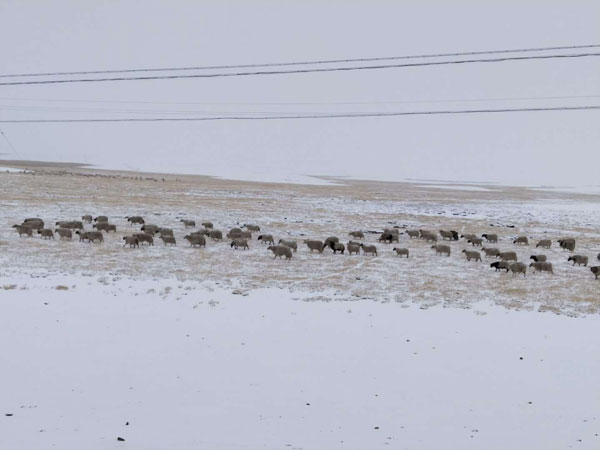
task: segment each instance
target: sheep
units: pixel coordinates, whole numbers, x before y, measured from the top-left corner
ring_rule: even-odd
[[[260,232],[260,227],[257,225],[249,224],[245,224],[243,227],[247,229],[248,231],[253,232]]]
[[[365,237],[363,232],[361,231],[352,231],[348,233],[348,235],[354,237],[352,238],[360,239],[364,239]]]
[[[133,236],[124,236],[123,239],[125,242],[123,245],[123,247],[129,245],[130,248],[133,248],[138,247],[139,249],[139,241],[137,237],[132,235]]]
[[[550,249],[551,247],[552,241],[548,239],[543,239],[545,240],[541,240],[536,244],[536,248],[541,247],[546,249]]]
[[[59,236],[61,240],[64,239],[72,240],[72,232],[70,229],[66,228],[59,228],[55,229],[55,231]]]
[[[600,252],[597,256],[597,258],[600,262]]]
[[[436,255],[440,255],[445,254],[449,257],[451,253],[451,249],[450,246],[446,245],[433,245],[430,247],[436,251]]]
[[[479,246],[481,247],[483,243],[483,240],[480,238],[472,238],[474,239],[470,239],[466,242],[471,243],[472,246]]]
[[[347,244],[348,254],[351,255],[354,253],[358,255],[360,252],[361,246],[362,245],[357,243],[351,242],[350,242]]]
[[[29,220],[31,221],[26,221],[21,224],[24,226],[26,226],[36,231],[44,228],[44,222],[41,220]]]
[[[274,259],[278,257],[281,259],[281,258],[285,256],[286,260],[291,260],[292,256],[292,251],[290,247],[283,245],[270,245],[267,249],[273,252],[274,256]]]
[[[190,244],[190,246],[195,247],[195,246],[202,247],[206,247],[206,239],[204,236],[195,234],[189,234],[184,237]]]
[[[485,233],[481,235],[483,236],[482,237],[486,239],[487,242],[492,243],[497,243],[498,241],[498,235],[496,234],[489,234]]]
[[[236,250],[240,247],[242,247],[244,250],[249,249],[248,243],[247,239],[233,239],[230,245],[230,247],[235,248]]]
[[[98,241],[103,243],[104,239],[102,232],[98,231],[92,231],[88,232],[76,231],[76,234],[78,234],[80,238],[80,241],[88,240],[90,243],[95,241],[98,240]]]
[[[538,254],[540,255],[531,255],[530,258],[532,260],[535,262],[546,262],[547,260],[547,256],[542,254]]]
[[[594,266],[589,268],[594,275],[596,280],[598,280],[600,275],[600,266]]]
[[[459,237],[457,232],[453,230],[445,231],[447,230],[440,230],[439,232],[442,237],[443,240],[449,240],[456,241],[460,238]]]
[[[226,236],[227,237],[229,238],[231,234],[240,233],[242,232],[241,228],[235,227],[233,228],[231,228]]]
[[[156,225],[150,224],[144,224],[141,228],[140,230],[145,233],[153,235],[157,233],[157,231],[161,228]]]
[[[132,226],[135,224],[139,224],[143,225],[145,224],[145,220],[140,216],[129,216],[131,217],[127,217],[127,220],[130,224]]]
[[[261,240],[263,244],[268,243],[269,243],[272,245],[274,245],[274,239],[272,235],[270,234],[263,234],[258,236],[257,240]]]
[[[208,229],[200,229],[202,230],[198,230],[191,233],[192,235],[196,235],[209,236],[210,230]]]
[[[304,240],[303,242],[307,245],[310,250],[311,254],[312,253],[314,249],[320,253],[322,253],[324,248],[325,247],[323,242],[318,240]]]
[[[512,261],[517,262],[517,257],[516,252],[508,251],[510,252],[501,252],[496,256],[499,258],[503,261]]]
[[[344,253],[345,249],[345,247],[343,243],[330,241],[329,246],[333,251],[334,255],[335,254],[339,251],[342,255]]]
[[[44,226],[44,221],[41,219],[25,219],[21,225],[23,225],[30,228],[34,230],[40,230],[45,227]]]
[[[111,231],[116,232],[116,225],[112,224],[110,224],[107,222],[99,222],[93,225],[93,227],[99,231],[106,231],[107,233]]]
[[[518,236],[517,238],[513,240],[513,244],[520,244],[527,245],[529,244],[528,239],[526,236]]]
[[[564,250],[574,251],[576,244],[576,242],[574,238],[565,238],[558,240],[559,246]]]
[[[94,222],[108,222],[108,217],[106,216],[96,216],[98,217],[94,218]]]
[[[176,240],[174,236],[172,235],[161,235],[160,238],[163,242],[165,246],[168,244],[170,244],[174,246],[176,245]]]
[[[573,267],[576,263],[579,266],[583,265],[587,267],[588,261],[588,256],[578,255],[573,255],[568,258],[568,262],[573,261]]]
[[[168,228],[160,228],[158,229],[159,237],[161,238],[164,236],[174,236],[173,231],[172,229]]]
[[[324,246],[326,247],[330,247],[330,244],[339,242],[339,238],[338,238],[334,236],[329,236],[331,237],[326,238],[324,242]]]
[[[524,277],[526,277],[527,267],[524,263],[516,262],[511,264],[510,264],[509,268],[513,275],[514,276],[522,273]]]
[[[206,229],[213,229],[213,223],[211,222],[204,222],[200,224]]]
[[[208,235],[212,240],[216,241],[223,240],[223,236],[221,231],[219,230],[211,230]]]
[[[292,249],[293,249],[294,252],[297,252],[297,247],[298,249],[297,242],[293,240],[288,240],[280,239],[277,243],[288,247]]]
[[[44,222],[43,219],[39,218],[35,217],[37,218],[27,218],[23,221],[24,223],[33,222]]]
[[[51,229],[41,229],[36,232],[39,234],[45,239],[55,239],[54,236],[54,235]]]
[[[406,230],[405,232],[409,237],[411,239],[415,238],[419,238],[420,236],[420,232],[417,230]]]
[[[16,225],[16,224],[11,227],[14,228],[15,228],[19,234],[19,236],[26,235],[31,237],[33,233],[33,231],[31,227],[22,225]]]
[[[472,259],[474,259],[476,261],[482,261],[480,253],[478,251],[474,251],[462,250],[462,253],[464,253],[466,257],[467,261],[469,261]]]
[[[196,224],[195,220],[193,220],[181,219],[180,222],[183,223],[185,228],[193,228],[197,225]]]
[[[398,234],[394,234],[389,232],[383,232],[378,239],[379,242],[384,242],[391,243],[395,241],[395,242],[399,242],[399,238]]]
[[[552,274],[553,274],[553,267],[552,263],[546,262],[532,262],[529,267],[533,267],[534,269],[534,273],[541,272],[548,272]]]
[[[490,248],[482,247],[482,251],[484,252],[486,257],[497,257],[497,256],[500,252],[498,248]]]
[[[139,243],[142,243],[147,242],[150,247],[150,245],[154,246],[154,240],[152,235],[147,233],[141,232],[143,233],[137,233],[133,235],[138,239]]]
[[[474,234],[462,234],[460,237],[465,239],[467,241],[471,239],[474,239],[478,237]]]
[[[490,264],[490,267],[495,268],[496,273],[497,272],[504,269],[508,273],[510,269],[510,266],[508,262],[504,261],[498,261]]]
[[[83,215],[81,218],[82,221],[87,223],[90,224],[92,222],[93,218],[91,215],[87,214],[88,215]]]
[[[374,256],[377,256],[377,250],[375,245],[367,245],[361,244],[361,248],[363,249],[363,252],[365,255],[370,254]]]
[[[409,256],[409,249],[405,248],[398,248],[394,247],[393,250],[394,251],[395,251],[398,256],[406,256],[407,259]]]
[[[420,238],[425,240],[430,243],[435,242],[437,242],[437,235],[429,231],[422,230],[418,230],[420,231]]]

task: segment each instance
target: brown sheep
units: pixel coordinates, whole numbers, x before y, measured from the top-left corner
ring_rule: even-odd
[[[568,262],[573,261],[573,267],[576,263],[579,266],[583,265],[587,267],[588,261],[588,256],[578,255],[573,255],[568,258]]]
[[[351,255],[354,253],[358,255],[360,253],[361,245],[362,244],[355,243],[351,241],[347,244],[348,254]]]
[[[145,222],[142,216],[129,216],[131,217],[127,217],[127,219],[131,226],[132,226],[135,224],[139,224],[144,225],[145,223]]]
[[[77,231],[76,234],[78,234],[80,238],[80,241],[84,241],[87,240],[91,243],[95,241],[103,242],[104,238],[102,232],[98,231],[93,231],[87,232]]]
[[[518,244],[527,245],[529,244],[528,239],[526,236],[518,236],[517,238],[513,240],[513,244]]]
[[[212,240],[216,241],[223,240],[223,236],[221,231],[219,230],[212,230],[209,232],[209,236]]]
[[[363,248],[363,253],[366,255],[370,254],[374,256],[377,256],[377,250],[375,245],[367,245],[361,244],[362,250]]]
[[[71,229],[65,228],[59,228],[55,229],[55,231],[59,236],[61,240],[64,239],[72,240],[72,233]]]
[[[473,246],[479,246],[481,247],[483,243],[483,240],[480,238],[472,238],[474,239],[469,239],[467,242],[471,244]]]
[[[552,241],[548,239],[543,239],[545,240],[541,240],[536,244],[536,248],[541,247],[546,249],[550,249],[551,247]]]
[[[172,235],[161,235],[160,238],[162,240],[164,245],[170,244],[173,246],[177,245],[176,244],[176,240],[174,236]]]
[[[598,280],[600,275],[600,266],[594,266],[589,268],[594,275],[596,280]]]
[[[244,249],[244,250],[249,249],[248,243],[247,239],[233,239],[230,245],[231,248],[235,248],[236,250],[240,247]]]
[[[159,226],[151,224],[144,224],[141,228],[140,230],[145,233],[153,235],[157,233],[160,228]]]
[[[204,236],[195,234],[189,234],[191,235],[187,235],[183,238],[186,239],[190,244],[190,246],[195,247],[195,246],[202,247],[206,247],[206,239]]]
[[[281,239],[278,242],[278,244],[284,245],[292,249],[293,249],[294,252],[297,252],[297,242],[293,240],[289,240]]]
[[[263,244],[269,243],[272,245],[274,245],[274,239],[272,235],[270,234],[263,234],[258,236],[257,240],[261,240]]]
[[[474,251],[462,250],[462,253],[464,253],[466,257],[467,261],[469,261],[472,259],[473,259],[480,262],[482,261],[480,253],[478,251]]]
[[[270,245],[267,249],[273,252],[274,256],[274,259],[278,257],[281,259],[281,258],[285,257],[286,260],[291,260],[292,256],[292,252],[290,247],[283,245]]]
[[[552,274],[553,274],[553,267],[552,263],[546,262],[532,262],[529,267],[533,267],[534,269],[534,273],[541,272],[548,272]]]
[[[503,261],[512,261],[517,262],[517,257],[516,252],[508,251],[510,252],[501,252],[496,256],[499,258]]]
[[[445,254],[449,257],[451,253],[451,249],[450,246],[446,245],[434,245],[430,247],[436,251],[436,255],[440,255]]]
[[[517,262],[510,264],[510,266],[509,267],[513,275],[514,276],[522,273],[524,277],[526,277],[527,267],[524,263],[518,262]]]
[[[360,239],[364,239],[365,237],[363,232],[361,231],[352,231],[348,233],[348,235],[354,237],[352,238]]]
[[[398,256],[406,256],[406,258],[409,258],[409,249],[405,248],[398,248],[394,247],[393,250],[394,251],[395,251]]]
[[[323,242],[318,240],[304,240],[303,242],[307,245],[310,250],[311,254],[313,250],[319,251],[317,252],[322,253],[325,247]]]
[[[337,254],[338,250],[341,254],[344,254],[345,248],[344,244],[343,243],[330,241],[329,246],[333,251],[334,254]]]
[[[36,232],[39,234],[45,239],[55,239],[54,236],[53,231],[50,229],[41,229]]]
[[[201,224],[204,228],[209,229],[213,229],[213,223],[211,222],[204,222]]]
[[[16,225],[16,224],[11,227],[15,228],[19,234],[19,236],[26,235],[30,237],[33,235],[33,231],[31,227],[26,226],[22,225]]]
[[[108,222],[108,217],[106,216],[99,216],[95,218],[94,217],[94,222]]]
[[[409,237],[411,239],[415,238],[419,238],[420,236],[420,232],[417,230],[406,230],[405,232]]]
[[[547,260],[547,256],[542,254],[538,254],[540,255],[531,255],[530,258],[532,260],[535,262],[546,262]]]
[[[139,241],[137,237],[135,236],[124,236],[123,239],[125,242],[123,245],[123,247],[129,245],[130,248],[133,248],[138,247],[139,249]]]
[[[153,247],[154,243],[154,240],[152,235],[147,233],[137,233],[133,235],[138,239],[138,242],[144,244],[142,243],[147,242],[149,246],[152,245]]]
[[[574,238],[565,238],[558,240],[559,246],[564,250],[574,251],[575,250],[576,242]]]

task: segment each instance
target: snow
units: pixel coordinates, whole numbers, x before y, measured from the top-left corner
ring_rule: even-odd
[[[27,172],[27,171],[21,168],[7,167],[0,166],[0,172],[17,173],[23,172]]]
[[[0,291],[0,342],[9,343],[0,354],[4,370],[0,393],[3,410],[0,419],[0,448],[20,449],[43,448],[77,449],[86,448],[200,449],[313,448],[344,449],[415,448],[507,449],[599,448],[600,395],[595,376],[600,370],[597,316],[578,318],[522,311],[511,311],[482,302],[471,310],[437,307],[426,309],[394,302],[311,301],[311,296],[280,289],[260,289],[240,296],[219,288],[207,289],[173,279],[143,280],[63,276],[34,278],[25,275],[0,279],[0,286],[17,285]]]

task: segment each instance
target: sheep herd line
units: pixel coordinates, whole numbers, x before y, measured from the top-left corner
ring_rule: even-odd
[[[513,274],[526,276],[528,267],[535,273],[540,272],[554,273],[553,265],[544,254],[530,255],[530,265],[518,261],[516,251],[502,251],[495,247],[484,247],[484,245],[497,244],[499,240],[498,234],[482,234],[480,238],[474,234],[460,234],[453,230],[440,230],[439,235],[442,241],[458,241],[462,239],[471,246],[472,250],[462,249],[467,261],[482,262],[482,252],[486,258],[497,258],[489,266],[497,271],[504,270]],[[13,225],[20,236],[32,237],[35,232],[45,239],[55,239],[55,233],[62,240],[72,240],[74,233],[78,236],[80,242],[104,242],[104,233],[117,232],[117,225],[109,223],[108,216],[99,216],[94,218],[90,215],[84,215],[81,220],[57,221],[54,230],[45,227],[45,222],[40,218],[27,218],[19,225]],[[310,252],[323,253],[324,249],[329,249],[335,254],[360,254],[378,256],[376,245],[359,242],[365,239],[364,231],[352,231],[347,234],[354,239],[343,244],[338,237],[330,236],[323,241],[310,239],[303,240]],[[123,237],[123,247],[138,248],[142,244],[153,245],[156,235],[166,245],[177,245],[173,229],[145,223],[143,216],[132,216],[126,218],[130,226],[141,226],[139,231]],[[273,234],[261,234],[256,238],[264,244],[270,244],[267,248],[277,258],[291,259],[294,252],[298,251],[298,243],[292,239],[279,239],[276,245]],[[207,239],[217,242],[224,239],[223,232],[214,228],[212,222],[203,222],[200,230],[191,232],[183,237],[191,247],[206,247]],[[258,225],[246,224],[239,228],[231,228],[225,236],[230,242],[230,248],[248,250],[252,238],[252,233],[261,232]],[[409,229],[404,231],[410,240],[417,239],[430,243],[435,254],[449,257],[452,251],[450,245],[438,243],[438,233],[426,230]],[[401,231],[398,227],[383,230],[377,241],[386,244],[399,243]],[[589,260],[588,255],[572,254],[566,259],[574,265],[587,267]],[[556,241],[561,249],[571,252],[575,252],[576,242],[574,238],[563,238]],[[410,258],[410,249],[402,247],[394,247],[392,251],[400,257]],[[512,245],[529,246],[528,236],[518,236],[512,240]],[[535,248],[550,249],[553,243],[549,238],[536,242]],[[195,220],[180,219],[186,229],[196,227]],[[591,266],[590,270],[597,280],[600,276],[600,266]],[[85,231],[84,224],[92,225],[92,231]],[[595,258],[600,261],[600,254]]]

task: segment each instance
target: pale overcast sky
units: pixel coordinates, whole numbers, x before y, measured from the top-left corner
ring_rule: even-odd
[[[2,74],[33,72],[234,64],[370,57],[600,43],[600,2],[590,1],[248,1],[65,1],[1,0],[0,5],[0,47]],[[394,180],[410,178],[498,182],[512,184],[600,184],[600,111],[245,122],[77,124],[1,124],[18,154],[0,140],[0,151],[7,158],[18,158],[86,162],[106,167],[175,172],[189,172],[257,179],[286,179],[302,173]],[[193,111],[276,111],[288,113],[426,110],[600,104],[600,57],[588,58],[256,77],[27,86],[0,86],[0,119],[28,118],[143,117],[138,111]],[[502,101],[339,105],[330,103],[430,101],[553,96],[597,96],[588,98]],[[108,103],[65,103],[23,99],[102,100]],[[42,108],[61,108],[69,111],[47,111]],[[150,103],[115,103],[111,101],[154,102]],[[81,109],[105,109],[101,112],[86,112]]]

